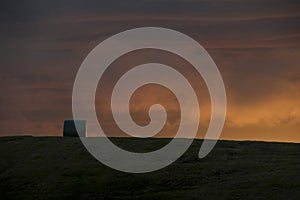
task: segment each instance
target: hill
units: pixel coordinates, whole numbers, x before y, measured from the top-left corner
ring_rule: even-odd
[[[79,138],[47,137],[1,137],[0,142],[0,199],[138,199],[254,199],[300,199],[300,144],[255,142],[219,141],[214,149],[208,156],[201,160],[197,158],[198,153],[202,140],[195,140],[190,148],[181,158],[171,165],[158,171],[144,174],[132,174],[116,171],[105,166],[92,157],[82,145]],[[138,151],[150,151],[166,144],[169,139],[144,139],[112,138],[113,142],[126,149]]]

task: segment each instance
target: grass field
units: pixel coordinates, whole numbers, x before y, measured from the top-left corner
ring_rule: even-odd
[[[219,141],[213,151],[206,158],[199,160],[197,156],[202,140],[195,140],[190,148],[179,160],[167,167],[158,171],[144,174],[132,174],[116,171],[101,164],[88,153],[81,143],[79,138],[47,137],[1,137],[0,142],[0,199],[168,199],[290,199],[300,199],[300,144],[253,142]],[[166,144],[169,139],[143,139],[113,138],[113,142],[126,149],[143,152],[153,150]]]

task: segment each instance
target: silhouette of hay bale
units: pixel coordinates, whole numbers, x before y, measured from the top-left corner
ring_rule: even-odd
[[[84,120],[66,120],[64,121],[63,136],[66,137],[86,137],[86,121]],[[77,130],[75,124],[75,122],[77,126]]]

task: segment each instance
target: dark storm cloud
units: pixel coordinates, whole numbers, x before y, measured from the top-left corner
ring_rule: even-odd
[[[236,16],[236,18],[251,17],[257,18],[265,16],[267,17],[285,15],[292,16],[296,15],[299,16],[299,4],[297,0],[289,0],[285,1],[277,0],[218,0],[214,1],[206,0],[189,0],[185,1],[181,0],[144,0],[138,1],[134,0],[124,1],[111,1],[83,0],[63,0],[59,1],[37,0],[25,0],[27,1],[10,0],[10,1],[1,1],[1,22],[9,22],[18,21],[29,22],[42,20],[51,16],[57,16],[70,17],[82,14],[97,15],[111,15],[128,13],[135,14],[165,14],[178,15],[183,14],[188,16],[190,15],[210,17],[225,17]]]
[[[300,138],[295,136],[297,132],[295,124],[299,123],[300,109],[295,100],[300,97],[299,86],[300,12],[300,4],[298,0],[198,0],[154,0],[131,1],[64,0],[60,1],[39,0],[28,0],[24,1],[12,0],[10,1],[1,1],[0,24],[0,72],[1,90],[5,95],[1,95],[0,102],[1,134],[25,132],[35,133],[46,128],[59,134],[63,119],[71,117],[71,99],[72,85],[77,71],[83,59],[92,48],[100,42],[111,35],[132,28],[144,26],[156,26],[176,29],[193,37],[207,49],[217,64],[223,76],[227,90],[229,104],[227,133],[241,131],[248,132],[244,138],[255,138],[250,132],[258,133],[261,127],[261,123],[273,130],[283,130],[283,125],[293,122],[290,128],[290,138]],[[13,127],[13,120],[20,120],[21,127]]]

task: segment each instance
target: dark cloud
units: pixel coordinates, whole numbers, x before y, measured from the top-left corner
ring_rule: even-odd
[[[59,1],[37,0],[19,1],[13,0],[0,2],[0,43],[0,88],[3,94],[0,98],[0,134],[42,134],[38,132],[59,134],[63,119],[72,117],[71,108],[71,99],[72,85],[77,71],[83,59],[93,47],[111,35],[132,28],[144,26],[157,26],[175,29],[187,34],[194,38],[206,48],[218,66],[224,78],[228,97],[228,119],[223,137],[233,139],[268,139],[300,141],[300,137],[296,135],[300,117],[300,107],[296,100],[300,98],[299,84],[300,70],[299,66],[300,34],[300,4],[298,0],[219,0],[215,1],[205,0],[159,0],[125,1],[65,0]],[[209,110],[209,101],[204,97],[204,110]],[[203,118],[208,124],[209,118],[209,111],[205,113]],[[20,121],[20,127],[13,126],[15,120]],[[286,131],[286,138],[279,136],[281,131]],[[143,115],[140,111],[136,111],[137,116]],[[267,132],[266,136],[260,135],[263,131]],[[270,131],[275,131],[273,136]]]

